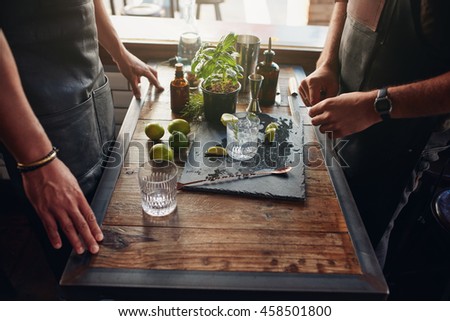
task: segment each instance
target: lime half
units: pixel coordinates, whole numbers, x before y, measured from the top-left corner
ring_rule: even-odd
[[[213,147],[209,147],[206,153],[207,156],[226,156],[227,154],[227,153],[226,149],[220,146],[211,146]]]
[[[275,141],[276,133],[277,128],[270,128],[265,130],[265,140],[269,143],[273,143]]]
[[[265,129],[266,133],[269,129],[273,128],[278,129],[279,125],[279,124],[275,122],[272,122],[268,124]]]
[[[238,120],[238,119],[235,115],[228,113],[223,113],[221,117],[221,121],[224,126],[228,126],[226,125],[230,122],[237,122]]]

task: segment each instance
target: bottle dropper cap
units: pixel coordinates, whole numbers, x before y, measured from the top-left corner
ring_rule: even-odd
[[[265,50],[263,54],[266,56],[269,55],[273,57],[275,54],[275,53],[272,49],[272,41],[270,36],[269,39],[269,45],[268,50]]]
[[[183,71],[183,66],[185,66],[181,63],[176,63],[175,65],[176,71]]]

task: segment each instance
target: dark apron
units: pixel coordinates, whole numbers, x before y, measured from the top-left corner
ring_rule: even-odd
[[[93,0],[15,0],[6,2],[2,7],[0,15],[3,30],[14,55],[25,92],[34,112],[43,126],[53,145],[59,149],[58,157],[67,165],[78,180],[85,195],[92,195],[102,172],[102,163],[105,159],[107,142],[114,138],[113,106],[111,92],[99,57]],[[6,160],[9,173],[13,180],[19,180],[20,176],[15,169],[15,163],[11,156],[7,155]]]
[[[417,21],[411,0],[349,0],[347,17],[343,33],[340,52],[341,68],[341,92],[369,90],[394,85],[408,83],[437,75],[445,71],[443,65],[432,56],[417,31]],[[393,214],[402,198],[403,192],[413,170],[430,136],[438,121],[437,117],[410,119],[397,119],[378,123],[362,132],[343,138],[348,143],[338,152],[348,166],[344,171],[370,238],[374,247],[378,244]],[[372,15],[368,14],[367,5],[372,6]]]

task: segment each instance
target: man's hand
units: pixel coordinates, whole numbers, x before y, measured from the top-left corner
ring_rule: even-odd
[[[165,89],[161,85],[158,79],[157,71],[148,65],[143,62],[138,58],[132,54],[126,49],[124,53],[116,62],[121,72],[128,80],[131,84],[134,96],[139,100],[141,94],[139,86],[140,82],[140,78],[143,76],[147,78],[150,82],[150,83],[154,85],[158,91],[162,91]]]
[[[306,78],[302,81],[299,87],[299,92],[303,100],[307,106],[312,106],[318,103],[323,99],[336,96],[338,93],[339,87],[339,83],[338,76],[335,71],[330,68],[322,67],[317,69]]]
[[[318,103],[309,109],[309,114],[312,119],[311,121],[314,126],[319,126],[319,130],[323,133],[332,132],[334,138],[343,137],[363,130],[382,120],[374,109],[373,105],[377,92],[375,91],[370,92],[358,92],[342,94],[336,97],[328,98]]]
[[[87,249],[93,254],[98,253],[99,249],[98,242],[103,241],[103,235],[101,230],[97,223],[95,216],[80,188],[77,181],[70,171],[58,158],[48,164],[36,170],[22,174],[24,189],[28,198],[35,209],[44,226],[52,246],[56,249],[61,248],[62,244],[61,238],[58,231],[58,225],[61,227],[77,254],[81,254]]]
[[[140,77],[144,76],[155,86],[158,91],[163,91],[164,89],[159,83],[156,70],[153,69],[127,50],[121,41],[117,33],[112,24],[110,17],[106,10],[103,0],[94,0],[94,5],[99,42],[109,53],[118,66],[120,71],[128,80],[131,84],[134,96],[139,100],[141,95],[139,85],[140,81]]]

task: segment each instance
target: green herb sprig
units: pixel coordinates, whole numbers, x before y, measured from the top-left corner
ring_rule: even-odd
[[[236,61],[237,51],[236,53],[235,45],[237,41],[237,35],[233,33],[229,33],[228,35],[222,36],[217,45],[213,47],[203,44],[196,54],[192,61],[191,69],[195,74],[198,79],[202,78],[203,82],[202,87],[211,91],[222,93],[230,92],[238,88],[238,80],[243,77],[243,68]]]
[[[191,92],[189,97],[189,101],[186,105],[182,112],[182,117],[192,122],[197,122],[202,120],[204,111],[203,110],[203,96],[201,92]]]

